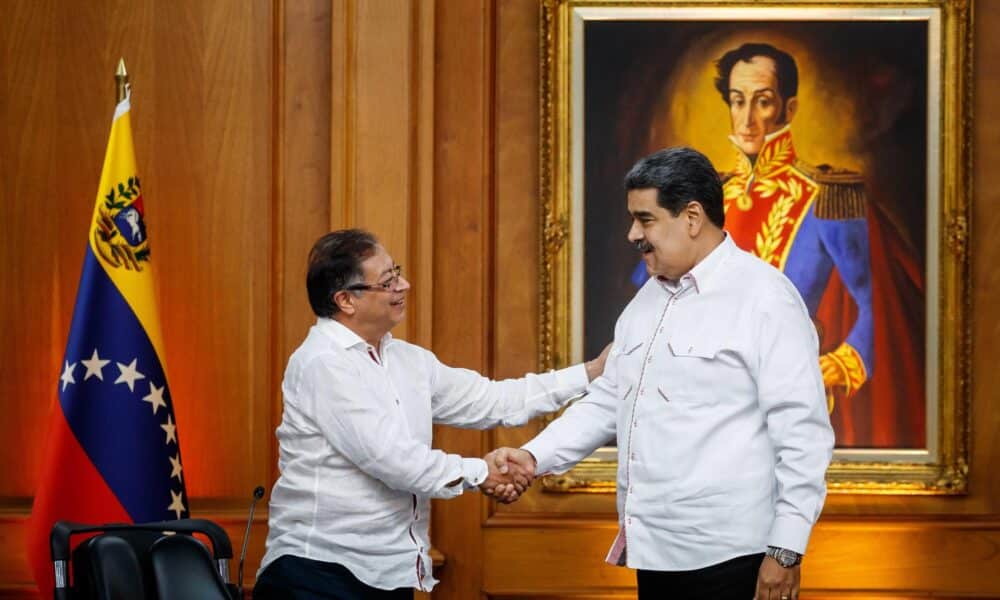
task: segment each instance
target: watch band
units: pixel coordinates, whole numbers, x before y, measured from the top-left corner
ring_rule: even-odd
[[[767,546],[766,555],[771,557],[781,566],[785,568],[790,568],[800,564],[802,560],[803,555],[791,550],[772,546]]]

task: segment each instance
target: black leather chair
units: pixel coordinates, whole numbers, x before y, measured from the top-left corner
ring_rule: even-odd
[[[236,585],[228,583],[228,565],[233,555],[230,541],[224,530],[214,522],[198,519],[179,520],[137,524],[86,525],[59,521],[52,528],[50,541],[56,584],[54,594],[55,600],[130,600],[143,599],[176,600],[197,598],[207,600],[234,600],[240,596]],[[98,534],[82,542],[72,552],[70,539],[73,535]],[[211,543],[212,551],[193,536],[194,532],[205,535]],[[72,586],[69,578],[72,569]]]

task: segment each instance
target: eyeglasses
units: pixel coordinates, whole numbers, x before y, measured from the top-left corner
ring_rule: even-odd
[[[390,278],[375,284],[356,284],[343,288],[349,291],[380,291],[391,292],[395,290],[402,275],[402,269],[401,265],[396,265],[391,270],[392,274]]]

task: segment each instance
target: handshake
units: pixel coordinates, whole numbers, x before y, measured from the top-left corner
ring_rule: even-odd
[[[484,458],[489,470],[487,478],[479,487],[484,494],[491,496],[503,503],[508,504],[517,500],[530,486],[535,477],[537,463],[535,457],[526,450],[502,447],[487,454]]]

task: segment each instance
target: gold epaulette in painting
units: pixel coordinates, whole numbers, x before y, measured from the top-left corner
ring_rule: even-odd
[[[817,218],[832,220],[860,219],[866,217],[866,199],[863,174],[845,169],[839,169],[826,165],[813,166],[796,159],[795,167],[818,184],[818,191],[814,206],[814,213]]]

